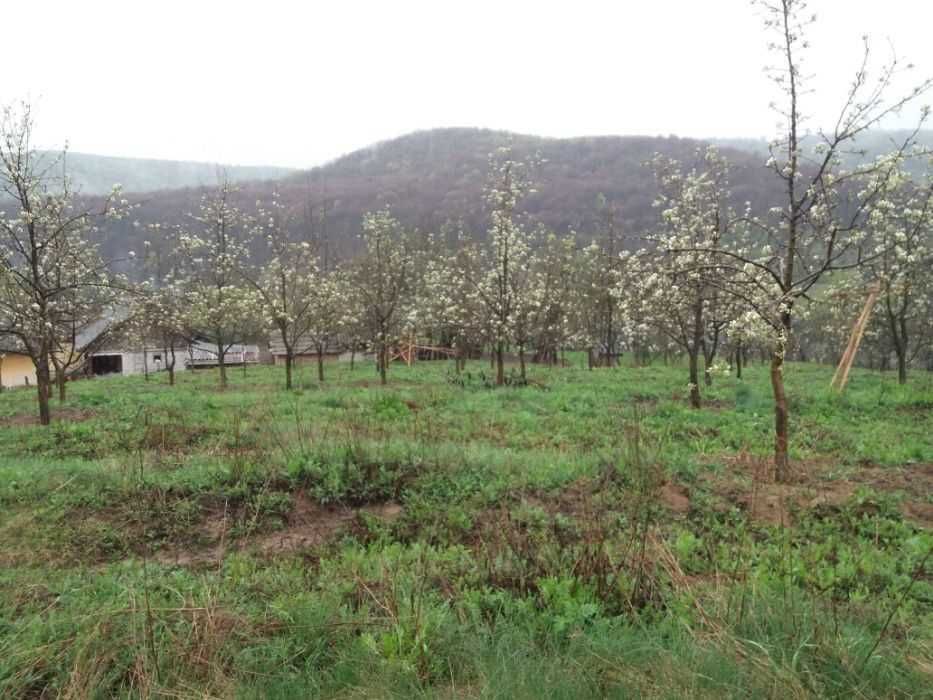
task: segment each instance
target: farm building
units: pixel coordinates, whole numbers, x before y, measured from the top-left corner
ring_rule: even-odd
[[[184,357],[184,363],[187,369],[197,369],[217,366],[218,362],[216,346],[201,340],[196,340],[187,346]],[[259,347],[255,344],[234,344],[229,347],[225,354],[225,365],[257,364],[259,360]]]
[[[131,375],[162,371],[165,367],[170,355],[164,349],[148,345],[144,348],[132,348],[126,345],[116,343],[91,352],[87,360],[87,372],[92,375],[105,375],[112,374]],[[218,363],[216,348],[201,340],[175,348],[175,371],[215,367]],[[225,364],[232,366],[257,363],[259,359],[259,346],[246,344],[237,344],[230,347],[225,356]]]
[[[286,356],[285,346],[280,337],[275,336],[270,339],[269,346],[269,350],[272,356],[274,365],[284,365]],[[312,348],[301,346],[301,349],[296,352],[294,360],[296,364],[307,364],[316,363],[318,359],[316,348]],[[340,348],[333,346],[324,348],[323,357],[323,361],[349,361],[350,357],[350,353]],[[359,352],[356,358],[360,357]]]
[[[36,382],[36,368],[31,358],[19,344],[18,341],[4,340],[0,343],[0,389],[13,387],[28,386],[34,386]]]

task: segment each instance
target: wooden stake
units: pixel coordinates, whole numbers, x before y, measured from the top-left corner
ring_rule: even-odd
[[[869,288],[869,293],[862,311],[853,328],[847,347],[831,382],[831,388],[838,393],[842,393],[847,385],[850,370],[864,334],[867,323],[880,292],[880,284],[876,283]]]

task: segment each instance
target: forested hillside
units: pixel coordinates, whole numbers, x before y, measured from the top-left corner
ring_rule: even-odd
[[[290,168],[266,166],[249,166],[227,165],[199,162],[105,156],[92,154],[68,152],[64,163],[73,186],[85,194],[94,195],[109,192],[114,184],[121,184],[125,192],[146,192],[191,187],[215,185],[223,172],[230,181],[237,182],[280,178],[292,172]],[[50,163],[61,155],[50,152],[42,155]]]
[[[450,222],[480,236],[488,225],[482,197],[490,154],[497,148],[510,143],[517,158],[539,157],[541,162],[533,174],[537,189],[524,206],[529,223],[561,232],[573,229],[588,237],[605,225],[605,213],[598,204],[602,194],[615,212],[616,225],[635,237],[656,220],[652,205],[658,189],[646,162],[657,152],[690,163],[703,142],[675,137],[608,136],[565,139],[552,139],[487,130],[459,128],[417,132],[353,152],[330,163],[274,181],[243,183],[239,193],[242,206],[249,207],[277,190],[285,203],[298,210],[315,235],[326,237],[336,254],[353,251],[364,212],[388,206],[403,225],[433,232]],[[733,164],[732,191],[736,205],[749,201],[765,205],[773,194],[774,183],[759,156],[724,146],[723,152]],[[195,208],[203,188],[190,188],[156,193],[143,198],[134,218],[140,221],[173,222]],[[117,223],[109,233],[105,248],[111,254],[120,254],[141,243],[142,231],[126,221]]]

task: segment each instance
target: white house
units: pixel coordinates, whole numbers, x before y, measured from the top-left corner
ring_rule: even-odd
[[[87,360],[89,373],[95,375],[105,375],[112,374],[131,375],[164,370],[170,358],[165,349],[150,346],[135,349],[118,345],[101,348],[89,354]],[[218,363],[216,347],[202,341],[196,341],[175,348],[175,371],[215,367]],[[225,355],[225,365],[232,366],[257,363],[259,359],[259,349],[257,345],[243,344],[236,344],[229,347]]]

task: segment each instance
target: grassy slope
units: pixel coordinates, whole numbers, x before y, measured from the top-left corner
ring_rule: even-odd
[[[795,365],[788,369],[798,481],[780,488],[765,477],[771,422],[765,371],[752,366],[744,382],[720,378],[707,393],[711,406],[697,413],[686,408],[684,369],[660,366],[603,370],[532,368],[537,387],[485,389],[477,361],[465,386],[448,383],[444,364],[393,368],[390,387],[380,388],[371,367],[332,366],[323,389],[305,368],[301,390],[285,394],[277,367],[235,371],[230,391],[217,392],[212,374],[182,375],[174,389],[158,378],[116,378],[73,383],[60,420],[47,430],[31,424],[34,396],[23,390],[0,395],[0,696],[144,696],[161,690],[188,696],[648,697],[924,696],[933,672],[933,565],[919,568],[933,543],[929,530],[933,473],[933,377],[918,373],[906,389],[877,374],[857,372],[843,398],[828,394],[828,368]]]

